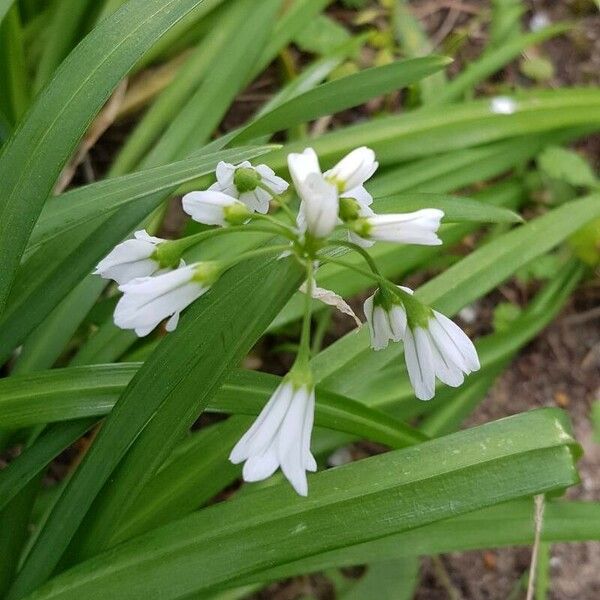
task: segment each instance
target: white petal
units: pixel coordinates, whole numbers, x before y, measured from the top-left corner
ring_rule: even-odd
[[[315,472],[317,469],[317,464],[310,450],[310,446],[313,426],[314,422],[315,400],[315,394],[314,389],[312,389],[306,403],[302,435],[302,445],[304,460],[304,468],[311,472]]]
[[[366,147],[359,147],[348,154],[341,160],[330,170],[325,173],[325,177],[334,179],[337,182],[343,182],[343,191],[350,190],[361,185],[371,177],[378,168],[378,164],[375,158],[375,153],[370,149]]]
[[[251,456],[246,461],[243,468],[243,479],[248,482],[252,482],[261,481],[271,476],[276,471],[279,466],[275,448],[270,446],[263,454]]]
[[[272,190],[275,195],[280,195],[288,189],[289,183],[282,178],[277,176],[271,168],[264,164],[256,165],[256,170],[261,177],[262,181]]]
[[[175,312],[167,322],[165,328],[167,332],[173,332],[177,328],[179,321],[180,316],[180,312],[178,311],[179,312]]]
[[[228,187],[232,185],[235,169],[236,168],[233,164],[220,161],[217,165],[215,173],[217,180],[218,184],[223,188]]]
[[[406,312],[402,306],[394,304],[390,310],[388,316],[390,325],[391,339],[396,342],[399,342],[404,336],[407,324],[407,319]]]
[[[360,185],[347,191],[340,194],[341,197],[348,198],[353,198],[360,204],[362,208],[367,208],[372,204],[373,200],[372,195],[366,190],[364,186]],[[361,214],[361,216],[371,216],[368,214]],[[370,214],[374,214],[372,210]]]
[[[428,400],[434,397],[435,391],[435,375],[433,367],[433,360],[426,333],[420,328],[416,328],[415,333],[407,326],[404,339],[405,351],[405,359],[410,380],[417,397],[422,400]]]
[[[117,326],[126,329],[146,330],[154,328],[164,319],[185,308],[208,289],[201,284],[191,280],[195,270],[195,264],[174,270],[160,276],[136,279],[118,288],[125,293],[116,306],[114,316],[114,321]]]
[[[444,212],[437,209],[425,209],[410,213],[377,215],[368,219],[372,228],[369,236],[374,240],[425,245],[439,245],[443,242],[436,235]]]
[[[237,199],[218,191],[207,190],[203,191],[190,192],[182,197],[182,206],[184,211],[191,216],[194,221],[208,225],[226,225],[224,209],[232,206],[239,202]]]
[[[313,235],[318,238],[323,238],[328,236],[333,230],[337,224],[339,208],[338,197],[336,187],[327,182],[318,174],[310,174],[305,182],[304,194],[302,197],[307,230]]]
[[[459,326],[450,319],[437,311],[434,311],[435,321],[442,327],[456,347],[463,359],[467,368],[466,373],[480,370],[480,364],[476,349],[472,342]]]
[[[290,153],[288,156],[288,168],[298,194],[302,196],[302,190],[305,182],[309,175],[314,174],[321,174],[318,158],[315,152],[312,148],[307,148],[301,153]]]
[[[251,427],[238,442],[232,451],[229,458],[235,465],[250,456],[263,454],[274,441],[282,421],[287,411],[292,398],[292,386],[288,383],[282,383],[275,391]]]
[[[282,471],[299,495],[306,496],[308,491],[306,472],[304,466],[303,432],[304,418],[309,398],[309,391],[303,387],[295,391],[292,401],[278,434],[277,454]]]
[[[386,348],[392,335],[388,318],[387,313],[381,306],[376,305],[373,310],[373,325],[374,337],[371,343],[373,350],[380,350]]]
[[[152,244],[157,245],[165,240],[161,238],[149,235],[145,229],[139,230],[134,233],[134,236],[136,239],[151,243]]]
[[[433,364],[436,376],[444,383],[452,387],[459,387],[464,381],[464,377],[462,369],[453,361],[437,346],[435,338],[429,333],[430,347],[432,352]]]
[[[149,258],[147,259],[137,260],[133,262],[119,264],[105,269],[99,273],[104,279],[111,279],[120,285],[127,283],[134,279],[138,278],[149,277],[158,271],[160,266],[157,262]]]

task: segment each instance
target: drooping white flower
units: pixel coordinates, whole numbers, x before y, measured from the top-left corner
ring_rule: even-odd
[[[182,197],[182,206],[184,211],[191,216],[194,221],[208,225],[219,225],[221,226],[243,224],[250,217],[251,213],[245,204],[233,197],[222,192],[211,190],[204,191],[196,191],[188,193]]]
[[[158,245],[166,240],[151,236],[144,230],[135,231],[134,237],[119,244],[98,264],[94,273],[105,279],[112,279],[121,285],[139,277],[147,277],[160,270],[160,264],[153,256]]]
[[[356,221],[353,229],[356,235],[365,240],[394,242],[408,244],[433,245],[443,244],[437,234],[444,212],[438,209],[423,209],[410,213],[388,214],[368,216]]]
[[[279,467],[299,495],[306,496],[308,492],[306,471],[316,471],[316,462],[310,450],[310,443],[314,417],[315,395],[313,386],[305,384],[297,386],[287,377],[278,387],[253,424],[232,450],[229,458],[232,463],[237,464],[245,461],[243,469],[243,477],[246,482],[254,482],[269,478]]]
[[[404,334],[405,358],[410,380],[417,397],[422,400],[430,400],[435,394],[435,381],[436,377],[445,384],[454,387],[460,386],[464,380],[464,376],[478,370],[480,365],[476,349],[466,334],[451,319],[433,309],[428,319],[420,324],[410,324],[410,318]]]
[[[263,164],[253,167],[249,161],[245,161],[236,166],[222,161],[217,164],[216,174],[217,181],[209,187],[209,190],[221,192],[227,195],[240,200],[250,211],[264,214],[268,212],[271,195],[268,190],[274,195],[279,195],[286,191],[289,185],[285,180],[277,176],[271,168]]]
[[[180,312],[209,289],[216,279],[219,271],[216,263],[206,262],[186,265],[158,276],[137,278],[119,287],[123,294],[115,309],[113,322],[122,329],[133,329],[140,338],[147,335],[164,319],[169,318],[166,327],[167,331],[173,331],[177,326]]]
[[[363,308],[370,332],[371,346],[374,350],[381,350],[387,347],[390,340],[396,342],[398,342],[403,339],[405,333],[407,322],[406,312],[403,306],[397,301],[392,301],[388,307],[384,307],[379,289],[377,292],[365,300]]]

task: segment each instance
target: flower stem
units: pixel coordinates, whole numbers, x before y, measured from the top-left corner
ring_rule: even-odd
[[[269,233],[275,235],[280,235],[280,232],[272,227],[261,225],[239,225],[241,226],[222,227],[201,232],[176,240],[168,241],[159,245],[156,251],[156,254],[160,264],[166,267],[171,266],[176,266],[184,252],[190,248],[206,240],[224,235],[243,232],[246,233],[260,232]]]
[[[307,365],[311,355],[310,346],[312,311],[312,298],[314,271],[313,263],[310,259],[306,261],[306,284],[304,310],[301,335],[297,360],[298,363]]]
[[[364,248],[359,245],[349,241],[341,240],[336,240],[326,244],[333,247],[340,246],[348,248],[361,255],[365,261],[369,266],[372,272],[380,276],[382,275],[376,263],[372,257]]]

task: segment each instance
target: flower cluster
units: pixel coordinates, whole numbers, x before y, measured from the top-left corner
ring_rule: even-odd
[[[306,280],[301,289],[306,297],[302,334],[295,363],[250,428],[233,449],[229,458],[235,464],[244,462],[243,476],[246,481],[264,480],[280,468],[299,495],[308,494],[307,472],[318,468],[310,449],[315,406],[315,384],[310,367],[310,325],[313,296],[354,316],[349,306],[333,292],[316,287],[314,272],[318,264],[330,262],[355,270],[377,283],[377,291],[363,303],[373,350],[382,350],[391,342],[402,342],[409,377],[417,397],[426,401],[434,396],[436,378],[450,387],[462,385],[464,376],[480,368],[475,348],[463,331],[447,317],[423,304],[409,288],[397,286],[382,276],[366,248],[379,241],[405,244],[438,245],[442,243],[437,234],[444,212],[431,207],[409,213],[376,214],[372,207],[374,200],[364,185],[379,168],[373,150],[363,147],[353,150],[329,170],[322,171],[317,154],[312,148],[288,155],[288,168],[299,205],[294,212],[294,195],[288,193],[289,184],[266,165],[218,163],[215,182],[207,190],[188,193],[182,199],[183,210],[196,222],[215,227],[178,240],[164,240],[139,230],[133,238],[122,243],[97,265],[96,274],[115,281],[123,294],[116,306],[113,322],[121,328],[134,330],[138,336],[145,336],[165,320],[167,332],[176,329],[181,311],[209,290],[225,270],[248,258],[265,255],[293,255],[306,268]],[[284,239],[283,244],[260,247],[228,260],[185,263],[182,257],[187,250],[213,236],[256,231],[267,232]],[[366,261],[367,269],[343,261],[330,251],[335,248],[356,252]]]

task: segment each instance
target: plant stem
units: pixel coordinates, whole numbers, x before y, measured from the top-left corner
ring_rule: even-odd
[[[313,271],[314,271],[312,259],[306,260],[306,283],[304,311],[302,326],[301,337],[299,347],[298,360],[307,362],[310,358],[310,339],[311,331],[312,309]]]

